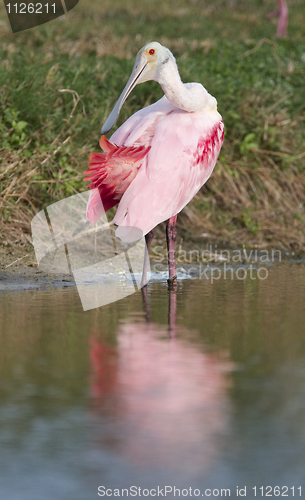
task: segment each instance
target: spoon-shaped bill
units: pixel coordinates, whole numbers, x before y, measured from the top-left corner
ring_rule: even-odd
[[[147,60],[143,55],[139,55],[136,60],[132,73],[126,85],[119,98],[107,119],[102,127],[101,132],[103,134],[107,134],[113,127],[118,119],[121,108],[130,93],[139,81],[138,81],[141,75],[145,69],[147,65]]]

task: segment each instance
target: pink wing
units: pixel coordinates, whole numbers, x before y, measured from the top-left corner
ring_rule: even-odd
[[[149,124],[148,129],[154,128],[151,134],[151,148],[145,159],[134,180],[127,189],[120,202],[113,222],[120,226],[131,226],[139,228],[146,234],[159,223],[180,212],[184,207],[195,195],[211,174],[215,165],[223,140],[223,123],[220,116],[216,111],[208,110],[191,113],[184,112],[171,105],[167,106],[167,100],[165,113],[158,114],[156,105],[161,103],[164,98],[150,108],[155,106],[153,126],[150,122],[152,116],[145,117]],[[126,146],[132,143],[140,144],[141,139],[138,135],[138,129],[143,129],[143,123],[134,123],[134,130],[125,133],[119,129],[111,139],[115,140],[115,135],[121,134],[121,138]],[[142,110],[144,122],[146,109]]]
[[[123,194],[134,179],[138,170],[141,166],[143,158],[147,155],[150,147],[146,148],[144,146],[132,147],[119,147],[109,142],[105,136],[101,136],[100,145],[105,153],[91,153],[89,160],[89,169],[84,172],[85,176],[85,181],[90,181],[90,189],[93,190],[90,196],[87,208],[87,217],[91,223],[95,223],[103,213],[118,204]]]

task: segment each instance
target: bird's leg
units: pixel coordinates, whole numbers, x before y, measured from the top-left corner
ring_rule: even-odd
[[[176,337],[177,328],[176,325],[176,320],[177,300],[177,291],[176,289],[173,289],[169,290],[169,305],[168,318],[168,322],[169,336],[172,337]]]
[[[280,37],[287,37],[288,16],[288,8],[286,2],[286,0],[278,0],[279,5],[280,9],[280,14],[277,29],[277,36]]]
[[[145,318],[147,323],[150,323],[151,321],[151,311],[150,304],[148,299],[147,290],[147,286],[143,286],[141,289],[142,297],[144,305],[145,313]]]
[[[171,288],[175,288],[177,285],[176,267],[175,252],[175,243],[177,235],[177,231],[176,226],[177,214],[168,220],[166,230],[168,256],[169,276],[168,283]]]
[[[145,255],[143,269],[141,287],[147,285],[147,273],[149,258],[149,253],[151,244],[154,234],[154,229],[152,229],[145,237],[147,252],[145,250]]]
[[[148,253],[149,254],[151,243],[154,236],[154,229],[152,229],[148,234],[147,233],[145,237]]]
[[[287,36],[288,16],[288,7],[286,1],[287,0],[278,0],[279,8],[279,9],[269,13],[266,17],[270,19],[275,17],[279,17],[279,19],[277,27],[277,37],[285,37]]]
[[[278,17],[280,14],[280,9],[277,9],[267,14],[266,17],[267,19],[271,19],[275,17]]]

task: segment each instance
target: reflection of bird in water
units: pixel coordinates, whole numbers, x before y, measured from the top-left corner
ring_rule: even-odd
[[[92,223],[96,222],[103,212],[103,207],[107,210],[119,203],[113,222],[119,226],[116,233],[118,237],[127,235],[124,227],[139,227],[147,237],[147,244],[149,249],[155,226],[168,218],[167,229],[169,276],[171,282],[176,282],[176,267],[174,253],[177,215],[194,196],[212,173],[223,141],[223,123],[220,115],[217,111],[217,102],[200,83],[182,84],[174,56],[168,49],[155,41],[143,47],[139,52],[130,78],[102,129],[102,134],[108,133],[117,121],[121,107],[131,91],[137,84],[151,80],[159,82],[165,94],[162,99],[132,115],[111,137],[110,142],[103,135],[99,143],[105,153],[92,153],[89,168],[85,173],[93,191],[88,203],[87,216]]]
[[[169,292],[168,318],[168,329],[169,337],[175,337],[177,330],[176,320],[177,304],[177,293],[176,289],[170,289]],[[143,302],[145,313],[145,318],[147,323],[150,323],[152,320],[151,310],[148,295],[147,287],[144,286],[141,290]]]
[[[227,358],[204,352],[201,347],[185,339],[191,333],[185,330],[181,331],[179,337],[169,337],[167,329],[150,321],[146,322],[123,322],[118,328],[116,346],[108,347],[95,338],[91,340],[92,391],[95,411],[102,418],[105,414],[111,421],[111,426],[105,430],[104,422],[101,436],[107,435],[105,445],[109,442],[113,443],[114,451],[126,460],[139,464],[160,465],[195,472],[206,469],[212,464],[228,427],[230,411],[227,389],[229,383],[228,374],[231,364]]]
[[[280,8],[268,14],[267,16],[269,19],[275,17],[279,17],[279,19],[277,27],[277,36],[280,37],[286,37],[287,35],[288,21],[288,7],[286,1],[287,0],[278,0],[279,7]]]

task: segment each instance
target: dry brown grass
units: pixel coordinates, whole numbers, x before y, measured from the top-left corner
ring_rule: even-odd
[[[208,183],[196,197],[194,203],[185,208],[180,219],[181,227],[196,236],[237,245],[257,246],[258,248],[275,247],[285,250],[305,250],[305,224],[304,207],[305,185],[305,172],[300,173],[282,172],[277,170],[276,180],[273,172],[266,163],[274,163],[270,154],[257,151],[255,155],[259,166],[254,173],[251,165],[247,167],[236,162],[229,164],[240,177],[233,177],[220,161]],[[198,202],[207,200],[207,196],[211,202],[211,209],[205,213],[195,209]]]
[[[0,231],[2,235],[4,244],[15,245],[24,245],[31,242],[30,234],[31,230],[30,224],[33,216],[41,210],[42,200],[40,189],[41,184],[48,189],[48,196],[52,199],[52,186],[56,186],[55,200],[60,192],[60,185],[64,196],[65,187],[70,180],[81,181],[83,177],[78,168],[85,164],[88,153],[85,148],[74,151],[72,161],[76,168],[70,168],[71,180],[64,175],[66,170],[65,166],[58,168],[58,155],[71,139],[70,130],[67,130],[73,121],[76,108],[81,101],[77,93],[68,89],[61,89],[60,92],[70,93],[73,98],[73,108],[59,134],[55,137],[48,150],[34,149],[29,156],[24,155],[37,134],[43,133],[43,128],[32,135],[24,146],[19,149],[7,151],[0,147],[0,183],[1,187],[0,210]],[[38,174],[45,168],[46,163],[50,178],[37,179]],[[79,192],[71,186],[74,193]]]

